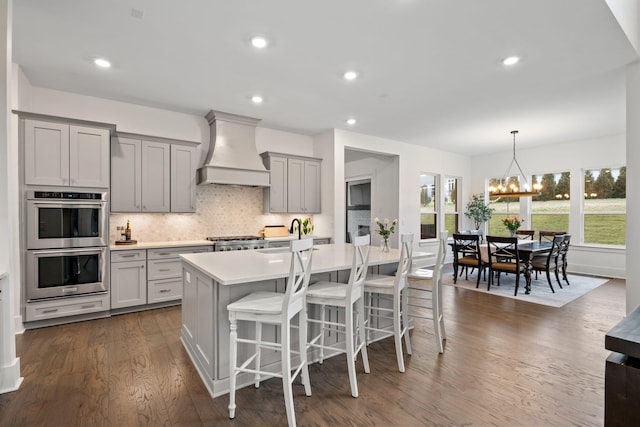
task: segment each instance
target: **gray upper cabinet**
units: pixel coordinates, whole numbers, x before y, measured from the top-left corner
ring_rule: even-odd
[[[111,158],[112,177],[111,182],[111,212],[195,212],[196,147],[192,145],[176,144],[119,136],[112,139]]]
[[[271,187],[264,190],[264,211],[273,213],[280,212],[313,214],[321,212],[320,198],[321,194],[320,182],[321,172],[321,159],[298,156],[290,156],[278,153],[265,152],[261,154],[265,165],[271,172]]]
[[[263,162],[268,170],[270,170],[270,187],[264,188],[264,202],[265,212],[276,213],[284,213],[288,212],[287,197],[287,184],[288,186],[287,174],[288,170],[287,165],[287,158],[276,155],[269,155],[269,153],[262,153]]]
[[[171,147],[171,212],[195,212],[195,201],[196,173],[197,163],[196,148],[191,146],[172,144]]]
[[[29,119],[24,119],[24,135],[25,185],[44,185],[109,188],[109,130],[105,129]]]

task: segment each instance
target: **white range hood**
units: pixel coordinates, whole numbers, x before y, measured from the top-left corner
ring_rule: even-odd
[[[207,158],[204,165],[198,169],[198,184],[221,184],[266,187],[270,186],[270,173],[265,167],[255,145],[255,128],[260,120],[253,118],[210,110],[206,117],[210,126],[210,144]]]

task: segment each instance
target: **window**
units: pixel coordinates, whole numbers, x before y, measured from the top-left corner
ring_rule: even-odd
[[[611,245],[625,245],[626,217],[626,167],[622,167],[584,170],[584,194],[583,205],[584,243]]]
[[[431,239],[436,238],[438,206],[438,188],[437,184],[438,180],[437,176],[424,173],[420,175],[420,239]]]
[[[521,219],[520,212],[520,207],[519,198],[515,197],[498,197],[500,196],[490,198],[490,204],[493,211],[490,219],[488,225],[487,235],[509,237],[509,231],[503,223],[504,219],[511,216],[515,216]],[[489,181],[489,188],[493,187],[497,187],[501,180],[501,178],[491,178]],[[508,178],[506,185],[517,184],[517,179]],[[526,223],[520,227],[527,229]]]
[[[532,181],[542,184],[542,188],[540,196],[532,197],[531,210],[531,224],[526,229],[569,232],[570,198],[570,172],[562,172],[560,173],[549,173],[542,175],[533,175]]]
[[[448,232],[450,237],[454,233],[458,232],[459,216],[459,206],[458,189],[459,187],[457,178],[447,177],[445,178],[444,193],[444,216],[445,220],[444,229]]]

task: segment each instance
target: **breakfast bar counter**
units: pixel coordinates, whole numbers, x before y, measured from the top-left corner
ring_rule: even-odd
[[[289,271],[291,256],[287,248],[270,248],[253,250],[189,254],[181,255],[183,262],[183,287],[181,341],[210,393],[214,397],[228,393],[229,323],[226,306],[250,293],[258,291],[284,292]],[[343,243],[314,246],[311,274],[311,283],[318,280],[347,281],[353,258],[353,245]],[[379,247],[371,246],[368,265],[373,273],[392,274],[395,270],[400,257],[400,250],[394,248],[384,254]],[[262,365],[267,366],[279,360],[277,354],[263,351]],[[263,332],[265,339],[273,339],[276,333],[275,327],[270,328],[265,325]],[[253,335],[253,326],[240,323],[239,328],[243,335]],[[252,377],[239,375],[238,385],[252,384]],[[413,259],[425,259],[433,254],[414,251]],[[247,349],[239,348],[238,355],[241,359]]]

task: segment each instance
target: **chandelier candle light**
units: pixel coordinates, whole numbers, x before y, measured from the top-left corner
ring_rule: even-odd
[[[543,186],[537,182],[533,184],[533,189],[531,189],[526,178],[526,176],[522,170],[516,158],[515,143],[515,137],[519,130],[514,130],[510,132],[513,136],[513,157],[500,182],[497,187],[489,186],[489,192],[491,197],[527,197],[540,195]],[[519,184],[521,179],[525,184],[520,187],[514,183],[508,184],[508,181],[511,176],[510,173],[515,162],[516,166],[520,175],[517,176]]]
[[[395,227],[397,224],[397,219],[393,220],[389,227],[389,219],[385,218],[382,223],[378,218],[374,220],[378,227],[376,230],[377,233],[381,235],[382,238],[381,242],[381,246],[382,252],[389,252],[389,244],[388,240],[391,234],[395,232]]]

